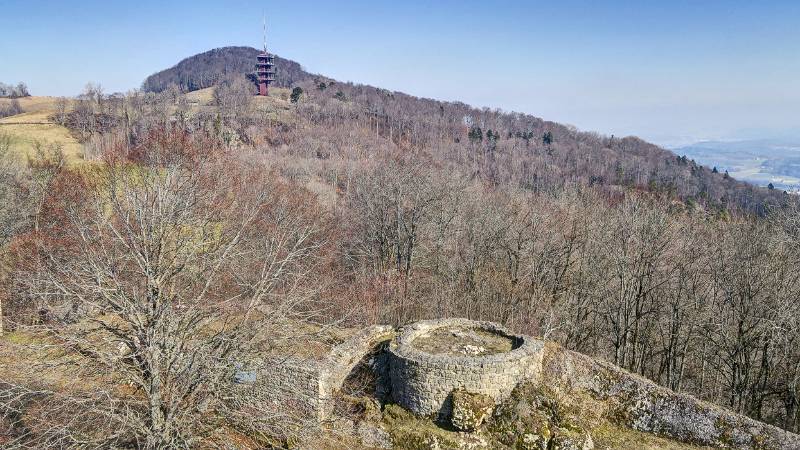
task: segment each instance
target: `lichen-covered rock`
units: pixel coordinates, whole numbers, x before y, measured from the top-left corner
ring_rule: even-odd
[[[551,430],[550,418],[542,411],[537,409],[527,401],[523,400],[513,404],[512,402],[504,403],[496,413],[489,425],[489,431],[495,435],[500,443],[515,448],[519,447],[528,450],[545,449],[552,435]]]
[[[452,392],[452,407],[451,424],[457,430],[470,432],[476,430],[486,419],[490,417],[494,409],[495,404],[493,399],[486,395],[468,392],[464,390],[459,389]]]
[[[546,435],[534,433],[527,433],[523,434],[517,445],[521,450],[546,450],[548,446],[549,440],[549,429]]]
[[[512,393],[510,399],[498,406],[492,419],[488,426],[489,430],[501,444],[514,448],[519,448],[527,450],[545,450],[552,435],[551,417],[541,406],[538,396],[519,387]]]
[[[550,442],[550,448],[554,450],[590,450],[594,449],[594,444],[590,434],[585,430],[578,428],[557,428]]]
[[[487,429],[497,440],[500,444],[516,449],[533,450],[542,450],[555,448],[566,450],[586,450],[594,448],[592,438],[588,431],[591,426],[582,419],[582,412],[576,409],[558,392],[548,388],[530,383],[519,385],[514,391],[510,399],[499,406]]]
[[[625,428],[697,445],[716,447],[753,449],[800,448],[800,436],[785,431],[684,394],[674,392],[607,362],[566,350],[550,343],[546,348],[543,366],[543,374],[549,385],[558,387],[568,392],[570,396],[589,394],[594,401],[584,399],[577,403],[584,416],[595,408],[589,405],[597,405],[602,419]],[[586,429],[595,429],[591,424]]]

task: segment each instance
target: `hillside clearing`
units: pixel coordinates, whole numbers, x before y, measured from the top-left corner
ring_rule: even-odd
[[[54,97],[28,97],[18,99],[24,113],[0,119],[0,132],[10,135],[13,140],[12,148],[16,151],[18,157],[23,159],[34,156],[35,150],[35,144],[40,143],[45,145],[52,144],[60,145],[68,164],[78,164],[84,161],[83,145],[75,139],[67,128],[53,122],[49,117],[56,112],[56,103],[58,99]],[[0,99],[0,105],[12,101],[8,99]]]

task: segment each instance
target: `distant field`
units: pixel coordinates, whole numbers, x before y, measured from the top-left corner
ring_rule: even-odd
[[[265,103],[271,103],[288,105],[290,90],[285,88],[276,88],[274,87],[269,89],[270,93],[269,98],[255,97],[255,103],[258,105]],[[202,89],[190,92],[185,95],[189,102],[201,106],[207,106],[212,104],[215,87],[210,87],[208,88]]]
[[[765,140],[727,141],[706,141],[672,150],[679,155],[685,155],[701,164],[711,167],[717,167],[720,172],[727,171],[735,178],[762,186],[766,186],[771,183],[777,188],[792,191],[800,191],[800,144],[797,140],[789,141]]]
[[[61,145],[68,164],[76,164],[83,161],[83,145],[72,136],[67,128],[52,122],[49,118],[56,110],[57,97],[28,97],[18,99],[24,113],[0,119],[0,132],[10,135],[14,140],[14,148],[18,151],[18,155],[23,159],[34,154],[34,143],[39,142],[47,144],[52,143],[57,143]],[[0,106],[12,102],[8,99],[0,99]]]
[[[211,87],[202,89],[190,92],[184,95],[190,103],[199,105],[200,106],[206,106],[212,104],[215,87]]]
[[[40,96],[32,96],[30,97],[24,97],[16,99],[25,112],[50,112],[55,111],[55,107],[58,97]],[[0,98],[0,106],[6,106],[11,104],[12,100],[7,98]]]

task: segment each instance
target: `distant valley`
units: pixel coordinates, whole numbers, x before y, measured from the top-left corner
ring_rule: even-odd
[[[775,188],[795,192],[800,192],[800,139],[792,140],[766,139],[762,140],[724,141],[705,141],[686,146],[672,149],[677,154],[686,156],[701,164],[716,168],[721,172],[728,171],[731,176],[761,186],[768,186],[771,182]]]

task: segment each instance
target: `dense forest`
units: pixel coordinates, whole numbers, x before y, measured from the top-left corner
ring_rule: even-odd
[[[35,329],[74,348],[90,362],[81,371],[122,378],[136,395],[99,388],[53,401],[52,409],[71,407],[80,419],[43,425],[26,437],[33,442],[101,439],[84,425],[105,429],[103,446],[145,441],[150,446],[195,442],[215,430],[221,417],[237,430],[254,425],[234,409],[222,382],[233,369],[219,360],[238,361],[297,339],[312,326],[385,323],[401,325],[417,319],[456,316],[500,322],[512,329],[557,341],[565,347],[607,360],[675,390],[689,393],[792,431],[800,429],[800,242],[796,197],[745,184],[634,137],[608,137],[526,115],[426,99],[307,74],[295,64],[278,58],[278,89],[270,99],[253,98],[254,87],[246,77],[257,50],[237,47],[206,52],[147,79],[143,90],[112,97],[92,88],[74,101],[60,120],[85,142],[87,167],[65,165],[58,148],[42,147],[38,157],[18,162],[9,157],[14,142],[1,140],[0,216],[7,261],[1,293],[6,329]],[[217,85],[208,105],[192,105],[182,91]]]

